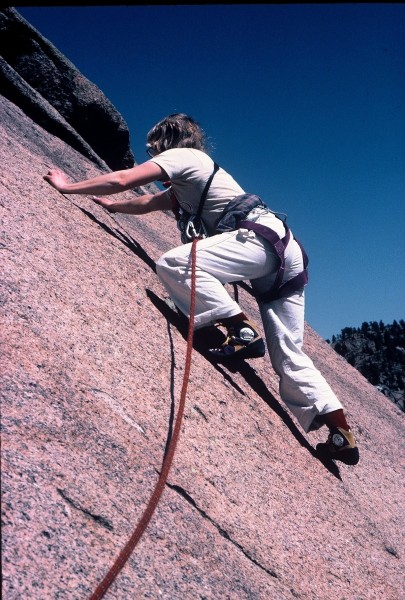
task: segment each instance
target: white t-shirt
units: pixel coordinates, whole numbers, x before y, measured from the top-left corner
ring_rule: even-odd
[[[167,174],[171,182],[172,188],[181,207],[191,214],[196,214],[204,187],[214,168],[214,162],[205,152],[190,148],[168,149],[150,160],[160,166]],[[215,174],[208,192],[203,208],[202,217],[209,235],[214,234],[217,221],[228,202],[237,196],[245,193],[235,180],[221,167]]]

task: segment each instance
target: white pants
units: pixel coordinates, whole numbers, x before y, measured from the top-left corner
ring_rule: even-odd
[[[315,417],[342,408],[341,404],[322,375],[315,367],[312,361],[302,350],[304,327],[304,289],[287,297],[259,305],[269,354],[273,368],[280,378],[279,387],[281,398],[306,432],[316,428]],[[269,290],[277,274],[279,261],[270,244],[252,231],[241,229],[213,236],[197,242],[195,329],[214,324],[216,321],[239,314],[243,309],[230,297],[223,284],[250,279],[254,290],[259,292]],[[185,244],[164,254],[157,262],[157,273],[173,301],[182,313],[189,316],[191,281],[191,244]],[[302,251],[292,235],[285,253],[285,280],[289,279],[303,270]],[[283,223],[266,209],[257,208],[249,214],[248,219],[270,227],[282,237],[285,233]]]

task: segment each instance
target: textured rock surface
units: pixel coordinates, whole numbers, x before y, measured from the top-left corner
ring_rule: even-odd
[[[184,324],[164,301],[166,295],[154,271],[154,260],[179,241],[172,216],[164,213],[139,217],[112,216],[83,196],[61,196],[41,179],[52,164],[77,179],[97,174],[99,167],[30,120],[18,107],[1,97],[0,191],[3,271],[2,298],[2,386],[3,596],[5,600],[84,599],[93,591],[133,531],[157,481],[175,405],[179,401],[186,345]],[[313,456],[313,447],[327,435],[323,429],[306,437],[280,403],[276,378],[267,356],[236,369],[212,365],[198,351],[194,352],[182,433],[166,489],[149,526],[106,598],[128,600],[144,598],[330,600],[400,600],[403,590],[403,490],[401,486],[403,414],[328,346],[310,327],[306,330],[306,349],[345,404],[361,448],[361,462],[356,468],[322,464]],[[240,303],[258,321],[258,311],[247,291],[240,289]]]
[[[87,157],[94,158],[89,151],[89,147],[113,169],[133,167],[134,160],[129,144],[129,134],[127,126],[122,117],[102,92],[79,72],[73,64],[33,27],[13,8],[5,8],[0,11],[0,55],[5,59],[0,62],[0,79],[2,93],[16,104],[51,133],[61,138]],[[55,109],[50,112],[48,103]]]

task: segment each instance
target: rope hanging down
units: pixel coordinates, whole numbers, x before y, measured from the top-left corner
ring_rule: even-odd
[[[190,311],[185,366],[179,406],[173,433],[166,456],[163,463],[161,472],[157,483],[147,506],[132,535],[116,559],[112,566],[88,600],[101,600],[111,585],[126,563],[145,530],[152,517],[163,491],[173,459],[180,432],[185,405],[186,394],[191,365],[192,346],[193,338],[195,307],[195,294],[196,284],[195,280],[196,266],[196,252],[197,238],[192,241],[191,258],[191,288]]]

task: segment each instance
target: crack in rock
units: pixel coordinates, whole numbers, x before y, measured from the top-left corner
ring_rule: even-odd
[[[67,495],[62,489],[56,488],[61,497],[71,506],[75,509],[80,511],[84,514],[88,516],[101,525],[110,531],[113,530],[113,526],[111,522],[103,516],[94,514],[88,510],[80,506],[71,499]]]
[[[399,559],[399,555],[395,548],[386,545],[385,548],[386,551],[393,556]]]
[[[205,421],[208,422],[208,419],[202,410],[195,404],[193,407],[194,410],[201,416],[202,416]]]
[[[200,513],[203,518],[207,519],[217,530],[222,537],[229,541],[235,546],[255,565],[272,577],[279,578],[276,572],[272,570],[265,567],[261,564],[243,548],[243,546],[231,538],[229,534],[217,523],[204,511],[200,508],[197,505],[193,498],[181,487],[177,485],[170,484],[166,481],[166,485],[171,489],[176,492],[180,495]]]
[[[117,400],[109,394],[103,390],[95,388],[88,388],[93,392],[99,397],[117,414],[126,422],[131,426],[135,428],[139,433],[146,436],[146,433],[142,426],[133,420],[125,411],[121,406]]]

